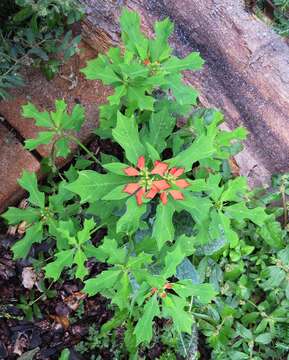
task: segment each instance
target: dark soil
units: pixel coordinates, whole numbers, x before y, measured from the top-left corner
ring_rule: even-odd
[[[0,359],[17,359],[20,354],[39,347],[38,351],[34,358],[43,360],[50,359],[57,359],[62,349],[72,347],[84,338],[88,333],[89,328],[93,323],[98,328],[112,317],[112,313],[108,308],[107,300],[100,296],[96,296],[88,299],[81,300],[81,290],[83,286],[79,281],[64,280],[51,287],[54,291],[55,297],[51,298],[44,296],[36,302],[41,314],[36,313],[30,321],[26,320],[25,311],[18,308],[21,296],[26,297],[27,301],[32,301],[31,296],[32,290],[25,289],[22,283],[22,269],[30,265],[27,261],[13,261],[11,252],[7,249],[16,239],[1,235],[0,258],[0,287],[1,291],[0,310]],[[104,269],[103,264],[92,264],[91,271],[93,277]],[[83,301],[83,313],[80,318],[75,317],[77,309]],[[112,354],[99,350],[102,359],[112,359]],[[75,351],[73,355],[73,359],[83,359]],[[41,292],[35,290],[35,299],[40,296]]]

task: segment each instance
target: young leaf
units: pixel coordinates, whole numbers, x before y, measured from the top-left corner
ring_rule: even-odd
[[[71,151],[69,145],[69,139],[65,138],[60,138],[55,142],[55,146],[57,150],[56,155],[57,157],[61,157],[65,158],[69,155]]]
[[[199,301],[203,304],[207,304],[211,302],[213,298],[217,295],[216,291],[214,289],[212,284],[193,284],[191,280],[182,280],[177,283],[173,284],[173,288],[176,293],[181,297],[187,298],[185,297],[193,296],[197,297]]]
[[[103,167],[104,168],[110,172],[111,172],[118,175],[125,175],[124,169],[125,169],[129,166],[126,164],[117,162],[113,162],[113,163],[104,164]]]
[[[26,230],[25,236],[20,240],[15,243],[12,247],[13,255],[14,253],[14,259],[25,258],[28,254],[30,250],[32,245],[35,243],[39,243],[42,241],[43,237],[43,231],[42,224],[41,222],[37,222]]]
[[[163,315],[166,317],[171,317],[173,321],[173,327],[176,328],[179,333],[184,332],[191,334],[193,321],[193,318],[191,314],[183,310],[186,304],[186,300],[182,299],[177,296],[169,294],[162,299],[163,305]]]
[[[112,299],[112,303],[116,304],[119,308],[120,312],[121,311],[130,306],[129,297],[131,293],[131,286],[129,277],[128,272],[124,273],[119,282],[118,288],[116,294]]]
[[[177,243],[173,250],[167,253],[165,257],[165,267],[162,273],[164,277],[168,278],[176,274],[176,270],[177,266],[181,263],[186,256],[186,254],[184,253],[180,243]]]
[[[21,221],[25,221],[30,224],[40,219],[40,213],[38,209],[30,208],[22,209],[18,208],[10,207],[5,213],[1,215],[10,225],[14,225],[20,223]]]
[[[191,170],[193,163],[202,159],[208,158],[214,154],[215,150],[213,143],[213,138],[202,135],[193,141],[192,145],[185,150],[181,152],[175,157],[169,160],[170,167],[178,166],[176,167],[184,167],[186,171]]]
[[[145,38],[140,29],[140,19],[139,15],[135,12],[128,11],[127,9],[124,9],[121,15],[120,20],[121,29],[122,35],[122,39],[127,49],[139,55],[142,60],[144,60],[147,58],[148,46],[148,40]]]
[[[83,280],[84,277],[89,273],[88,270],[85,265],[85,260],[86,262],[87,258],[84,252],[79,248],[78,248],[75,253],[73,261],[77,266],[76,273],[75,272],[76,278]]]
[[[55,103],[55,111],[50,113],[50,115],[55,127],[58,128],[59,128],[62,122],[64,117],[65,117],[65,113],[67,109],[67,105],[64,100],[60,99],[62,100],[56,100]]]
[[[81,69],[81,72],[85,74],[86,78],[90,80],[101,80],[104,84],[117,86],[122,84],[121,79],[113,70],[109,65],[108,67],[108,61],[107,57],[103,55],[99,55],[96,59],[90,60],[87,62],[87,66],[83,69]]]
[[[43,208],[44,208],[45,204],[45,194],[39,191],[38,187],[37,178],[35,173],[31,173],[27,171],[23,171],[22,177],[18,180],[19,185],[23,188],[29,192],[29,197],[28,199],[30,203],[38,207]]]
[[[122,184],[127,183],[127,177],[110,174],[101,174],[91,170],[85,170],[79,172],[79,176],[76,181],[66,186],[66,189],[80,196],[82,203],[89,202],[93,202],[101,199],[116,187]]]
[[[86,219],[84,220],[83,229],[78,232],[77,234],[78,242],[80,245],[84,243],[90,239],[91,238],[91,234],[95,228],[96,226],[95,222],[92,218],[90,219]]]
[[[270,343],[272,341],[272,337],[271,333],[267,332],[268,333],[264,333],[259,335],[255,338],[255,342],[259,343],[260,344],[266,345]]]
[[[122,271],[115,268],[114,268],[104,271],[103,271],[103,272],[95,278],[89,279],[85,281],[85,286],[83,290],[83,292],[87,293],[89,296],[93,296],[102,291],[106,289],[110,289],[113,288],[116,282],[119,281],[122,274]]]
[[[44,127],[51,128],[53,127],[53,123],[48,112],[47,111],[43,112],[39,112],[35,105],[31,103],[22,106],[22,116],[26,118],[36,119],[35,120],[35,124],[40,127]]]
[[[269,246],[275,249],[281,249],[284,245],[284,233],[281,227],[281,225],[278,221],[274,221],[274,216],[270,216],[270,219],[265,222],[257,231],[258,233],[265,241]]]
[[[154,27],[156,36],[155,35],[155,40],[151,40],[150,43],[150,49],[151,61],[153,62],[158,61],[160,62],[167,59],[170,55],[172,50],[168,42],[168,39],[173,30],[173,23],[167,18],[162,21],[158,22],[156,22]]]
[[[178,72],[185,70],[197,70],[201,69],[204,63],[203,59],[201,58],[199,53],[197,52],[192,52],[192,53],[187,56],[187,57],[183,59],[179,59],[179,58],[173,56],[162,65],[162,68],[169,73]]]
[[[139,319],[134,330],[134,333],[136,336],[137,345],[144,343],[149,344],[152,338],[153,331],[152,327],[153,325],[152,323],[155,316],[159,316],[160,315],[160,311],[159,306],[156,295],[153,295],[146,303],[144,306],[143,313],[142,317]]]
[[[153,113],[149,122],[149,131],[148,142],[160,153],[165,149],[167,145],[166,143],[166,139],[172,132],[174,128],[176,122],[175,118],[169,115],[168,110],[165,108],[157,113]]]
[[[172,219],[175,209],[173,205],[169,201],[166,205],[161,204],[160,202],[157,208],[157,209],[155,222],[153,228],[153,232],[152,236],[156,239],[159,251],[161,249],[164,244],[168,241],[173,241],[174,237],[174,228],[173,224]]]
[[[102,245],[97,248],[99,250],[104,254],[103,260],[99,259],[101,260],[99,261],[103,261],[107,258],[107,263],[112,264],[122,264],[124,263],[126,259],[127,251],[125,247],[123,247],[119,248],[117,241],[114,239],[110,239],[107,237],[105,237]]]
[[[127,200],[126,205],[126,211],[124,215],[118,220],[117,225],[117,233],[123,232],[124,233],[128,235],[131,234],[135,233],[139,227],[141,217],[146,211],[147,206],[143,204],[140,206],[138,206],[137,203],[133,197],[131,197]]]
[[[68,249],[70,250],[66,250],[56,253],[56,260],[48,264],[44,267],[45,272],[45,276],[48,278],[52,278],[55,282],[56,281],[58,280],[61,274],[61,273],[66,266],[69,267],[73,264],[74,249]]]
[[[244,219],[248,219],[254,223],[259,226],[263,226],[265,222],[268,218],[268,216],[263,208],[259,207],[252,209],[247,208],[245,202],[240,202],[230,206],[226,206],[225,210],[225,214],[231,218],[232,218],[238,221],[243,221]]]
[[[72,130],[79,131],[84,120],[85,116],[84,108],[78,104],[74,106],[71,115],[68,114],[67,109],[67,105],[64,100],[56,100],[55,105],[55,112],[51,111],[49,115],[47,112],[39,112],[34,105],[29,103],[23,107],[23,115],[26,117],[32,117],[36,119],[36,125],[46,127],[50,129],[50,131],[45,131],[39,132],[37,138],[33,139],[29,139],[25,141],[25,147],[29,150],[36,149],[40,145],[45,145],[51,143],[53,140],[58,138],[54,146],[57,151],[57,156],[66,157],[70,152],[68,139],[64,137],[64,130]]]
[[[241,200],[243,196],[246,192],[248,188],[247,185],[247,181],[245,177],[238,177],[236,178],[227,182],[225,191],[222,193],[220,201],[222,202],[231,201],[237,202]]]
[[[139,139],[137,124],[136,120],[132,117],[129,118],[125,116],[118,112],[117,119],[117,127],[112,131],[113,137],[121,146],[124,149],[127,159],[134,164],[136,164],[139,157],[145,154],[145,150]]]

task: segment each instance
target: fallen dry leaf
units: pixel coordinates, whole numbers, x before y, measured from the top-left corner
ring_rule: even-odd
[[[68,329],[70,324],[69,320],[67,316],[51,315],[49,315],[51,319],[53,319],[55,321],[56,325],[60,326],[64,329],[66,330]]]
[[[232,173],[234,177],[240,176],[240,169],[235,159],[236,158],[230,158],[229,161],[230,168]]]
[[[62,300],[66,303],[66,304],[72,311],[76,311],[80,304],[81,300],[83,300],[86,296],[87,295],[81,292],[74,292],[74,293],[67,297]]]
[[[24,267],[22,271],[22,282],[23,286],[27,289],[32,289],[35,284],[37,280],[37,276],[33,268],[31,267]]]
[[[18,226],[17,233],[22,236],[23,235],[25,234],[27,226],[27,222],[25,221],[21,222]]]
[[[20,235],[24,235],[26,231],[27,224],[25,220],[18,225],[11,225],[8,227],[7,234],[13,236],[14,236],[18,233]],[[18,207],[21,209],[25,209],[28,205],[28,201],[27,199],[23,199],[20,203]]]
[[[19,333],[15,342],[13,350],[13,353],[18,355],[21,356],[26,348],[27,348],[28,344],[28,336],[24,333]]]

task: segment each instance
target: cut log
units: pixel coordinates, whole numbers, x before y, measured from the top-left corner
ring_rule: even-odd
[[[197,73],[186,73],[186,81],[196,87],[201,93],[200,100],[204,106],[219,108],[225,113],[228,127],[233,128],[240,125],[245,126],[250,133],[246,146],[246,152],[237,157],[244,175],[248,175],[252,184],[257,179],[266,180],[272,173],[289,171],[289,48],[286,41],[265,24],[246,11],[243,0],[143,0],[135,1],[81,0],[86,5],[89,14],[83,25],[83,37],[94,48],[102,51],[119,42],[119,31],[118,20],[123,6],[136,10],[141,15],[143,28],[146,33],[152,34],[152,26],[155,20],[168,17],[174,22],[175,28],[171,41],[175,54],[182,57],[193,51],[199,51],[206,62],[205,68]]]

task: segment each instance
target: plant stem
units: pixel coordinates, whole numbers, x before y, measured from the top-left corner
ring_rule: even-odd
[[[189,309],[190,314],[192,312],[193,300],[193,295],[191,298]]]
[[[56,150],[57,150],[55,146],[56,142],[57,141],[55,141],[52,146],[51,154],[50,159],[51,157],[52,167],[52,173],[55,174],[57,173],[60,178],[64,181],[65,180],[63,176],[61,174],[57,166],[56,165]]]
[[[101,165],[101,163],[89,149],[76,137],[72,135],[67,135],[67,137],[77,144],[80,147],[94,160],[97,164]]]
[[[184,352],[186,357],[186,359],[188,355],[186,347],[182,336],[181,331],[179,334],[182,346],[183,346]]]
[[[50,289],[54,283],[54,280],[48,287],[43,294],[42,294],[37,298],[31,302],[29,302],[29,306],[33,306],[32,305],[40,300],[41,300],[41,298],[45,296]]]
[[[281,196],[282,198],[282,202],[284,214],[284,228],[285,228],[288,222],[288,218],[287,207],[286,201],[285,186],[282,180],[282,183],[280,187]]]
[[[99,225],[95,228],[92,230],[91,235],[100,229],[105,226],[105,224],[101,224]]]

